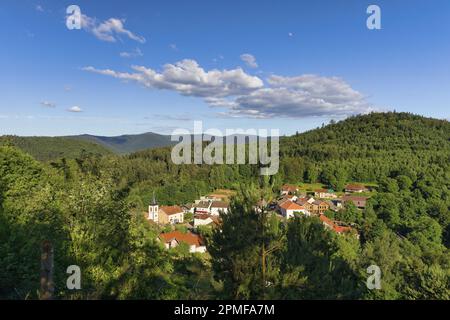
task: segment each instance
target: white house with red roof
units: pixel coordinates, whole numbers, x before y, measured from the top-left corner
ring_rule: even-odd
[[[196,227],[203,225],[208,225],[214,222],[211,215],[203,213],[200,214],[195,214],[194,217],[193,226]]]
[[[171,232],[159,234],[161,235],[157,239],[164,243],[165,248],[170,249],[176,247],[182,243],[186,243],[189,247],[189,251],[192,253],[202,253],[206,252],[206,247],[202,238],[198,235],[190,232],[183,233],[177,230]]]
[[[294,217],[294,213],[301,213],[306,215],[308,216],[311,214],[303,206],[299,205],[296,203],[289,200],[282,202],[279,206],[280,211],[283,216],[288,219]]]
[[[213,202],[209,201],[198,201],[194,206],[194,213],[201,213],[210,214],[211,203]]]
[[[213,201],[209,209],[211,215],[215,215],[218,216],[221,212],[227,214],[229,205],[226,202],[222,201]]]
[[[281,188],[280,194],[283,195],[294,194],[298,191],[298,187],[294,185],[286,184],[284,184]]]

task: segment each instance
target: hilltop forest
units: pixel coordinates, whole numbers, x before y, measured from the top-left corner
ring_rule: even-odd
[[[55,247],[55,298],[60,299],[450,299],[450,122],[403,113],[373,113],[354,117],[280,140],[280,170],[275,176],[261,177],[257,165],[174,165],[170,158],[170,147],[152,149],[125,155],[117,155],[97,145],[52,144],[50,151],[16,138],[0,139],[0,299],[39,299],[40,250],[43,240],[50,240]],[[252,207],[262,197],[269,201],[275,199],[284,183],[319,183],[341,192],[347,182],[370,183],[377,186],[364,211],[348,206],[340,215],[340,219],[355,226],[361,237],[335,234],[325,229],[317,218],[294,218],[287,222],[265,212],[256,213]],[[218,188],[236,189],[238,195],[232,199],[230,213],[223,215],[221,229],[204,231],[209,255],[190,254],[182,246],[169,251],[156,241],[160,228],[147,222],[143,214],[154,193],[161,204],[185,204]],[[75,264],[82,269],[82,290],[66,290],[66,267]],[[367,267],[374,264],[382,270],[382,289],[370,290],[366,287]]]

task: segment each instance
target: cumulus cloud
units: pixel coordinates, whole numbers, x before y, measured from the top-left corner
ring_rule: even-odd
[[[39,104],[41,104],[41,106],[51,108],[55,108],[56,106],[56,104],[52,102],[48,101],[43,101]]]
[[[79,113],[83,111],[79,106],[74,106],[72,107],[67,110],[68,112]]]
[[[135,81],[148,88],[164,89],[176,91],[183,95],[210,98],[211,97],[221,97],[241,95],[249,92],[255,89],[263,87],[263,82],[260,78],[246,74],[241,68],[229,70],[222,70],[214,69],[207,71],[200,67],[197,62],[193,60],[186,59],[172,64],[165,64],[161,72],[142,66],[132,66],[133,73],[119,72],[108,69],[100,70],[93,67],[85,67],[84,70],[110,76],[127,81]]]
[[[257,68],[258,66],[256,59],[253,55],[246,53],[247,54],[242,54],[240,57],[242,61],[244,61],[248,67],[253,68]]]
[[[136,82],[148,88],[172,90],[187,96],[201,97],[211,107],[222,108],[226,110],[219,115],[230,117],[267,118],[283,117],[296,118],[315,116],[343,116],[369,112],[375,110],[366,100],[364,95],[351,87],[345,80],[337,77],[327,77],[309,74],[291,77],[272,75],[264,81],[258,77],[247,74],[240,68],[225,70],[214,69],[206,71],[193,60],[183,60],[172,64],[165,64],[161,72],[142,66],[132,66],[132,72],[120,72],[108,69],[97,69],[93,67],[85,67],[83,70],[113,77],[125,81],[131,81]]]
[[[81,18],[81,28],[91,33],[100,40],[110,42],[116,42],[121,35],[127,37],[140,43],[146,43],[146,38],[137,35],[124,27],[125,20],[115,18],[111,18],[103,22],[100,22],[95,18],[90,17],[82,13]]]
[[[365,96],[354,89],[342,79],[335,77],[325,77],[314,75],[303,75],[295,77],[286,77],[273,75],[267,79],[268,86],[254,91],[247,95],[239,96],[231,103],[228,113],[231,116],[245,116],[259,118],[288,117],[297,118],[316,116],[342,116],[361,113],[366,113],[375,109],[367,102]]]

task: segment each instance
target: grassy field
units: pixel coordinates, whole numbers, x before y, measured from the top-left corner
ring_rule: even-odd
[[[321,183],[300,183],[295,185],[299,186],[298,187],[300,193],[309,193],[313,192],[318,189],[330,189],[325,185]],[[366,196],[371,196],[376,193],[376,189],[379,185],[373,182],[363,182],[365,183],[349,181],[351,182],[347,182],[347,184],[361,184],[367,187],[369,187],[373,189],[373,191],[365,192],[361,193],[357,193],[357,195]],[[345,194],[345,192],[335,192],[337,196],[341,196]]]
[[[227,189],[218,189],[216,190],[210,194],[208,195],[213,195],[219,197],[223,199],[223,201],[228,202],[232,196],[236,195],[236,191]]]

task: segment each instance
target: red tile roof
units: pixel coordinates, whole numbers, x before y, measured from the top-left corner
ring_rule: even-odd
[[[352,230],[352,228],[347,226],[340,226],[324,215],[323,214],[319,217],[322,222],[331,228],[336,232],[339,233],[348,232]]]
[[[190,232],[186,233],[183,233],[177,230],[167,233],[163,233],[159,235],[159,237],[163,242],[168,243],[175,239],[178,243],[184,242],[190,245],[201,246],[204,244],[203,239],[198,235]]]
[[[286,210],[304,210],[304,207],[297,204],[291,201],[285,201],[279,206],[282,208]]]
[[[194,217],[196,219],[205,220],[212,217],[211,216],[211,215],[203,213],[201,214],[195,214]]]
[[[353,229],[350,227],[346,226],[342,226],[334,225],[334,228],[333,229],[338,233],[349,232]]]
[[[182,213],[184,212],[180,206],[161,206],[160,209],[161,210],[168,215],[179,214],[177,213]]]
[[[320,220],[331,227],[333,227],[334,223],[332,222],[333,221],[324,215],[322,213],[319,218],[320,218]]]

